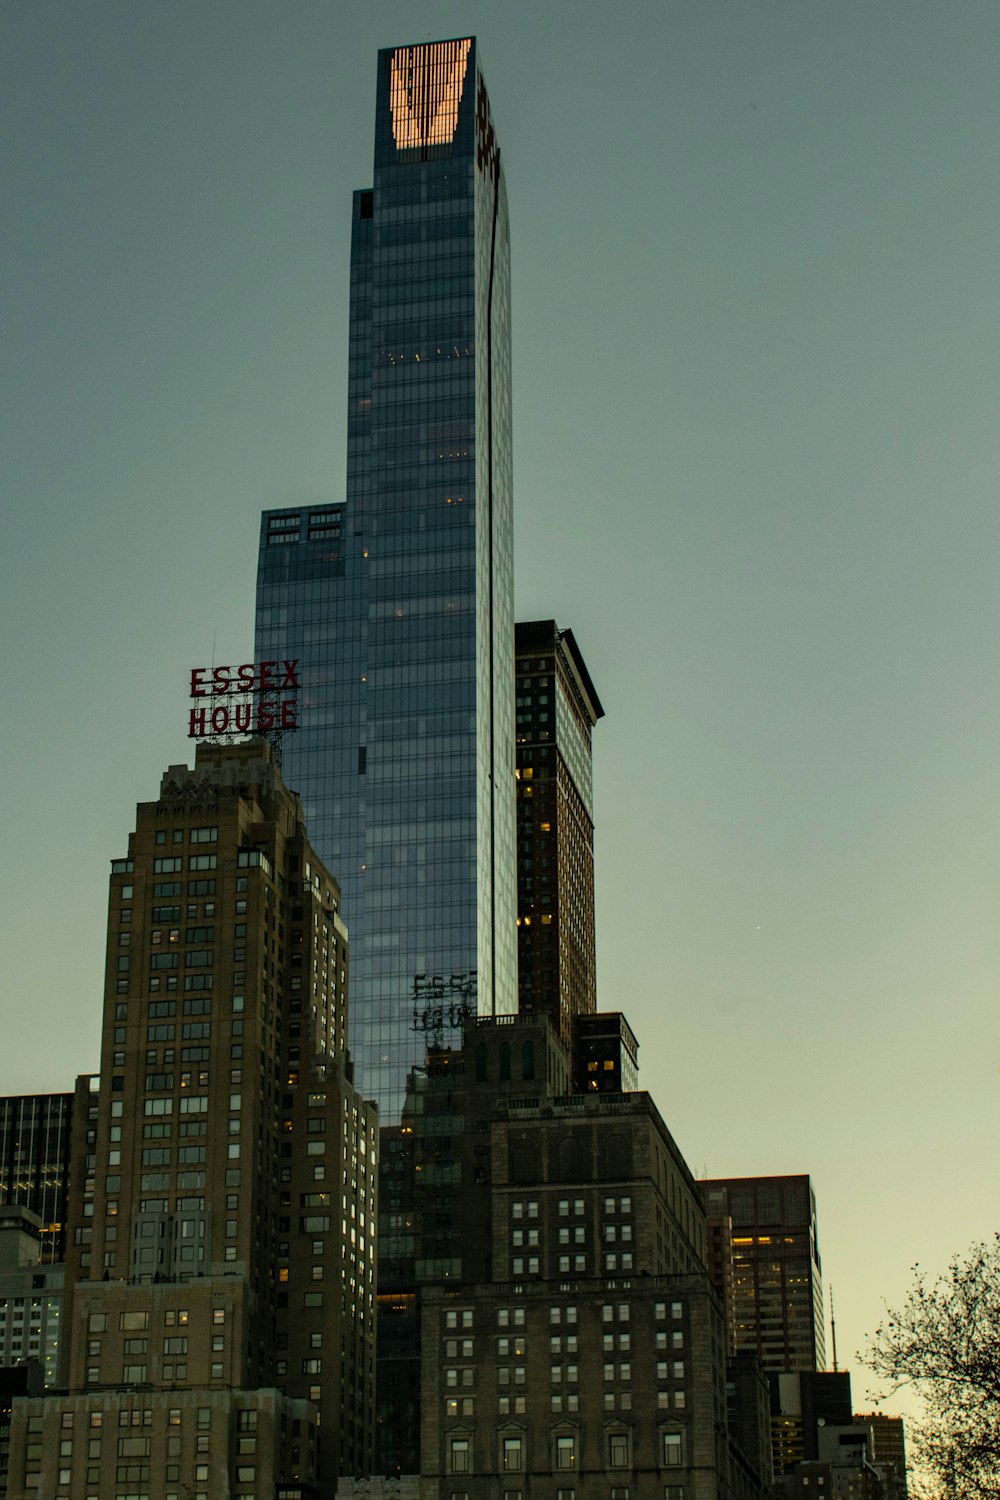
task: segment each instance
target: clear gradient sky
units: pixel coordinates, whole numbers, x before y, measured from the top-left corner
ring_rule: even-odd
[[[517,616],[573,627],[608,713],[595,734],[600,1006],[626,1011],[641,1039],[641,1076],[699,1176],[810,1171],[817,1187],[824,1271],[835,1292],[842,1367],[920,1261],[932,1268],[996,1228],[1000,907],[998,511],[1000,7],[995,0],[664,0],[345,4],[336,0],[2,0],[0,22],[2,628],[6,661],[0,879],[0,1093],[64,1089],[97,1063],[108,861],[123,854],[136,800],[155,797],[162,769],[187,757],[185,679],[191,665],[249,656],[259,510],[344,495],[350,190],[370,184],[377,48],[476,32],[508,178],[513,250]]]

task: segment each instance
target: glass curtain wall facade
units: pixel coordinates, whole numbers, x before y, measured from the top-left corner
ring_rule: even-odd
[[[808,1175],[704,1180],[699,1184],[709,1218],[731,1220],[733,1341],[737,1352],[755,1352],[765,1372],[824,1370],[826,1361],[822,1270],[818,1242],[815,1195]]]
[[[423,1059],[427,1041],[459,1045],[464,1014],[508,1014],[517,1008],[516,954],[509,238],[503,175],[475,41],[463,40],[383,50],[379,55],[373,188],[355,193],[353,207],[347,486],[345,499],[328,505],[266,512],[262,521],[257,600],[257,659],[301,659],[303,690],[299,732],[285,741],[283,773],[302,798],[314,844],[340,881],[352,948],[352,1047],[361,1088],[379,1101],[383,1123],[399,1119],[408,1070]]]
[[[58,1262],[63,1255],[66,1200],[69,1169],[73,1094],[63,1093],[0,1098],[0,1203],[25,1206],[38,1215],[42,1222],[40,1233],[41,1257],[46,1262]]]

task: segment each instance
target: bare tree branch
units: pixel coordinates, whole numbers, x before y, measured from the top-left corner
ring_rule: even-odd
[[[920,1395],[926,1415],[911,1434],[911,1454],[929,1477],[912,1491],[919,1500],[1000,1500],[1000,1235],[973,1247],[966,1258],[955,1257],[941,1276],[931,1283],[919,1266],[914,1267],[914,1283],[902,1308],[888,1311],[859,1358],[889,1385],[888,1395],[908,1387]]]

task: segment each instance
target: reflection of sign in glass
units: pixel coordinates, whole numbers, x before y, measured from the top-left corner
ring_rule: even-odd
[[[200,738],[218,737],[238,733],[262,734],[296,729],[299,685],[299,659],[192,669],[190,676],[190,698],[196,699],[208,698],[213,702],[189,711],[189,737]]]
[[[446,1026],[457,1028],[476,1014],[477,973],[475,969],[446,976],[418,974],[414,976],[412,988],[414,1005],[413,1012],[413,1030],[428,1033],[438,1033]]]
[[[471,39],[395,49],[392,59],[390,83],[390,105],[395,145],[400,149],[451,143],[457,127],[459,106],[462,96]]]

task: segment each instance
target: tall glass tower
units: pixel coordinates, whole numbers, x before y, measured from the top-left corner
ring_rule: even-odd
[[[352,953],[351,1044],[363,1093],[378,1099],[384,1123],[399,1119],[408,1068],[423,1060],[428,1040],[459,1046],[463,1014],[497,1015],[517,1010],[516,949],[509,235],[502,166],[473,38],[383,50],[379,53],[373,187],[353,194],[347,483],[345,497],[316,507],[265,512],[262,522],[257,593],[257,659],[301,659],[303,692],[299,732],[285,741],[284,776],[302,797],[313,843],[341,884]]]

